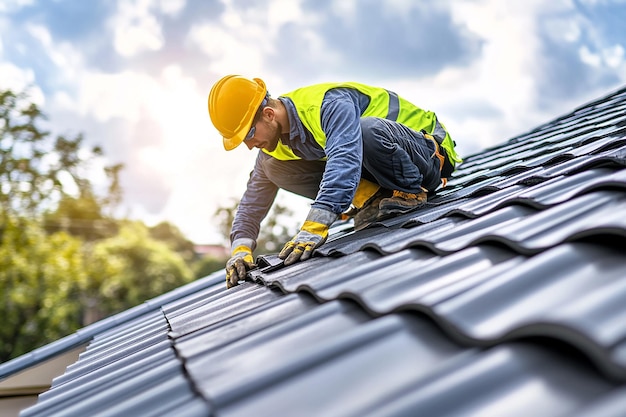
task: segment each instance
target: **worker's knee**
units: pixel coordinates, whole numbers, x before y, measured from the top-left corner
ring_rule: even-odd
[[[360,120],[362,134],[363,150],[365,154],[373,153],[377,154],[386,150],[392,150],[388,139],[391,134],[389,127],[388,127],[385,119],[374,117],[362,117]]]

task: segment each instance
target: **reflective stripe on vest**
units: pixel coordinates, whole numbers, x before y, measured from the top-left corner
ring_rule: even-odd
[[[399,98],[397,94],[388,90],[386,90],[389,96],[389,101],[387,114],[386,118],[387,120],[396,121],[399,114],[400,107],[399,104]]]

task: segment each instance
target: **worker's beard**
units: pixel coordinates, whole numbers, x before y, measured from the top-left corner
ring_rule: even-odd
[[[268,144],[265,148],[267,151],[272,152],[275,150],[280,139],[281,138],[282,126],[277,120],[276,124],[274,129],[272,129],[271,134],[271,139]]]

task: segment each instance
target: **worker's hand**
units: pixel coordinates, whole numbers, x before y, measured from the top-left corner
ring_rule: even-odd
[[[227,289],[238,285],[239,280],[245,280],[247,271],[257,267],[253,258],[251,246],[254,244],[246,242],[235,241],[233,244],[233,249],[231,254],[231,258],[227,261],[226,268],[226,283]]]
[[[284,260],[284,265],[290,265],[300,260],[304,261],[310,258],[314,250],[325,242],[328,236],[328,230],[331,224],[337,219],[338,215],[330,211],[312,207],[306,220],[297,235],[292,238],[291,241],[287,242],[279,254],[279,258]]]

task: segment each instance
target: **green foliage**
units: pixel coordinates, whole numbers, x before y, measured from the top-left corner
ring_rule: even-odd
[[[118,163],[104,168],[106,176],[109,181],[108,192],[105,198],[100,202],[104,209],[108,209],[109,211],[108,215],[113,217],[113,210],[121,203],[123,194],[119,177],[120,173],[124,166]]]
[[[121,164],[103,168],[109,183],[104,197],[97,196],[86,174],[91,172],[89,165],[93,158],[103,154],[98,147],[86,151],[82,136],[53,138],[40,127],[44,116],[35,104],[29,103],[25,95],[0,90],[0,315],[3,321],[0,331],[0,361],[5,361],[71,333],[82,326],[141,303],[191,281],[194,276],[186,261],[192,263],[193,245],[173,226],[165,223],[149,229],[143,223],[115,220],[112,211],[121,202],[122,192],[119,179]]]
[[[262,223],[257,242],[257,246],[254,252],[255,256],[266,254],[275,253],[279,251],[285,243],[289,241],[298,231],[298,224],[292,217],[294,212],[287,207],[279,203],[275,203]],[[230,241],[230,232],[234,217],[239,204],[238,200],[231,200],[230,205],[219,206],[215,213],[219,229],[223,236],[226,243]]]
[[[194,275],[196,279],[204,277],[214,272],[224,269],[227,259],[223,259],[210,256],[206,256],[194,262],[193,267]]]
[[[280,251],[286,242],[288,242],[297,232],[299,227],[297,221],[293,219],[293,211],[287,207],[277,203],[272,208],[269,214],[263,221],[257,242],[256,254],[262,254],[275,253]]]
[[[230,234],[231,228],[238,205],[239,205],[239,201],[231,198],[229,203],[218,207],[214,214],[219,230],[224,240],[225,245],[230,243]]]
[[[150,237],[148,228],[141,222],[126,222],[121,225],[119,232],[116,236],[96,242],[88,255],[88,268],[90,280],[86,293],[91,305],[96,305],[101,317],[124,310],[190,282],[193,278],[193,273],[182,257],[170,249],[166,243],[158,241]]]
[[[180,230],[175,226],[168,222],[162,222],[149,229],[149,233],[152,238],[165,243],[174,251],[181,255],[186,262],[192,262],[195,256],[194,244],[186,238]]]
[[[82,196],[77,198],[69,196],[63,196],[59,202],[56,210],[44,213],[43,220],[44,228],[50,233],[60,231],[64,231],[74,236],[79,237],[88,242],[113,236],[117,231],[117,222],[102,214],[102,206],[94,194],[90,191],[85,190]]]
[[[37,105],[28,101],[24,93],[15,93],[10,90],[0,90],[0,207],[4,213],[35,215],[43,209],[51,207],[65,194],[68,186],[82,190],[89,189],[90,185],[80,174],[80,169],[86,164],[88,159],[100,154],[101,150],[95,146],[89,153],[85,152],[82,134],[70,139],[64,136],[51,137],[49,132],[42,130],[40,126],[45,117]]]
[[[150,237],[148,228],[141,222],[124,222],[115,236],[88,244],[62,231],[47,235],[35,220],[7,216],[0,230],[0,315],[3,319],[3,324],[0,328],[0,363],[71,333],[84,325],[129,308],[190,282],[195,276],[181,256],[170,249],[166,243],[158,241]]]
[[[0,240],[0,317],[4,318],[0,331],[0,361],[4,361],[71,333],[80,327],[81,306],[78,295],[87,279],[81,249],[81,242],[65,233],[54,233],[48,237],[35,221],[6,216],[3,222]]]

